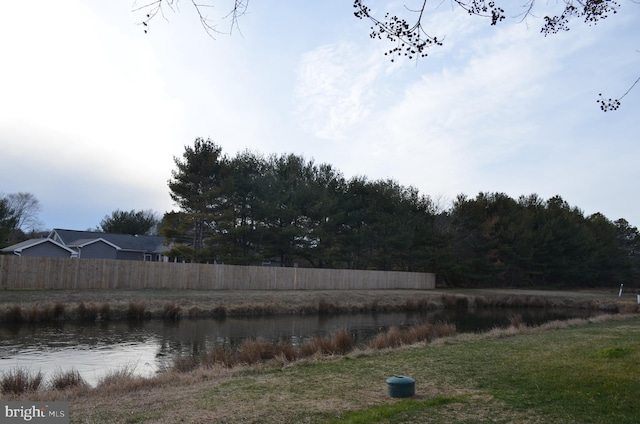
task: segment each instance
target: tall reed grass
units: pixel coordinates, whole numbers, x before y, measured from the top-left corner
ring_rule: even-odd
[[[169,320],[175,321],[181,319],[181,307],[174,302],[166,302],[164,306],[163,313],[163,318]]]
[[[468,296],[460,294],[433,294],[417,298],[397,299],[387,302],[377,296],[367,303],[349,302],[340,303],[323,298],[313,301],[292,305],[279,303],[275,300],[206,305],[199,304],[183,307],[172,300],[150,306],[143,300],[136,300],[111,304],[107,302],[79,302],[76,306],[58,301],[54,304],[50,302],[18,303],[0,305],[0,322],[15,323],[30,323],[65,320],[93,321],[100,320],[117,320],[121,319],[134,320],[156,319],[175,320],[185,317],[194,318],[212,317],[218,319],[223,319],[233,316],[268,316],[288,314],[307,315],[324,315],[346,313],[407,312],[416,312],[443,309],[534,308],[562,307],[595,310],[612,313],[635,313],[640,312],[638,304],[611,299],[574,299],[570,298],[521,295]]]
[[[441,301],[445,308],[462,309],[468,309],[469,305],[469,297],[462,295],[453,295],[445,294],[441,296]]]
[[[25,368],[17,367],[3,373],[0,377],[0,389],[3,394],[21,394],[27,392],[33,392],[41,388],[44,381],[44,376],[41,371],[33,372]]]
[[[195,356],[178,355],[165,370],[181,372],[190,372],[199,367],[210,367],[219,366],[230,368],[240,365],[251,365],[276,360],[280,362],[290,362],[316,356],[339,355],[345,355],[358,348],[352,336],[345,330],[340,330],[328,337],[317,336],[306,340],[298,346],[286,341],[272,342],[260,340],[244,340],[235,350],[217,347],[211,351]],[[455,325],[442,323],[434,324],[425,323],[401,329],[393,327],[375,337],[365,345],[359,347],[366,349],[386,349],[419,342],[429,342],[438,338],[450,336],[456,333]]]
[[[127,318],[130,320],[136,320],[140,321],[145,319],[146,315],[146,302],[142,301],[134,301],[129,303],[127,311]]]
[[[401,328],[394,326],[390,327],[387,331],[380,333],[371,339],[368,343],[368,347],[375,349],[384,349],[391,348],[423,342],[430,342],[436,339],[450,336],[456,334],[456,327],[454,324],[444,323],[433,324],[429,323],[425,323],[405,328]]]
[[[52,389],[57,390],[67,390],[65,389],[80,387],[85,388],[89,387],[88,383],[86,382],[77,370],[74,369],[66,371],[59,370],[54,373],[49,384]]]

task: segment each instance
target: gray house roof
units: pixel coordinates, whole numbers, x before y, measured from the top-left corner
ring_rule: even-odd
[[[7,254],[12,253],[16,255],[22,255],[23,252],[31,248],[44,244],[48,243],[60,249],[64,250],[68,252],[70,257],[77,255],[76,251],[50,238],[38,238],[36,239],[31,239],[0,249],[0,252]]]
[[[159,254],[169,249],[164,243],[164,238],[161,236],[131,235],[125,234],[116,234],[87,231],[83,231],[60,229],[54,229],[49,235],[50,238],[59,242],[67,246],[79,246],[88,244],[93,241],[100,239],[117,248],[124,250],[142,252],[152,254]]]
[[[121,249],[116,245],[101,237],[100,238],[86,239],[82,239],[76,240],[73,242],[67,245],[68,246],[74,248],[81,248],[94,243],[101,242],[102,242],[112,247],[117,250]]]

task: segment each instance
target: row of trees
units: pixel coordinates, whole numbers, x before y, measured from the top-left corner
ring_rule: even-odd
[[[156,213],[152,210],[135,210],[125,211],[117,209],[109,215],[106,215],[101,221],[99,225],[96,229],[97,232],[136,235],[156,235],[158,226],[160,219]]]
[[[41,207],[40,203],[33,193],[19,192],[6,195],[0,194],[0,248],[24,241],[30,238],[43,236],[39,232],[43,225],[38,217]],[[138,235],[155,235],[160,221],[158,214],[151,210],[140,210],[122,211],[118,209],[105,216],[95,230],[99,232]]]
[[[177,157],[169,184],[170,194],[181,210],[166,213],[162,221],[160,233],[175,245],[171,254],[186,260],[235,264],[256,264],[271,260],[283,266],[300,266],[435,272],[442,282],[459,285],[557,285],[578,286],[622,283],[638,277],[640,270],[640,237],[637,229],[622,219],[613,222],[600,214],[587,216],[558,196],[545,200],[534,194],[514,199],[502,193],[480,193],[475,199],[460,195],[446,211],[431,198],[391,180],[371,181],[364,177],[346,178],[330,165],[317,163],[292,154],[264,156],[247,150],[232,157],[222,154],[222,148],[209,140],[196,139],[194,146],[186,146],[182,157]]]
[[[640,275],[640,233],[623,218],[612,222],[599,212],[586,217],[580,209],[571,206],[558,195],[546,200],[536,195],[522,196],[516,200],[502,193],[480,193],[476,198],[458,197],[450,210],[442,215],[443,221],[447,223],[446,232],[449,242],[447,246],[454,262],[441,271],[454,282],[471,282],[479,286],[493,285],[497,282],[510,286],[531,285],[597,286],[626,283],[637,280]]]

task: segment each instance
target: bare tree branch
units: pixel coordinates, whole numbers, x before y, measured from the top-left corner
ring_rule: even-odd
[[[404,18],[386,13],[383,19],[379,19],[372,15],[371,9],[365,4],[366,0],[354,0],[355,16],[360,19],[369,19],[373,24],[370,35],[371,39],[380,39],[385,38],[396,45],[384,54],[390,56],[392,62],[399,56],[404,56],[410,59],[427,57],[429,48],[442,45],[444,37],[430,36],[423,26],[423,20],[426,16],[427,0],[420,0],[420,6],[416,9],[405,7],[415,18],[410,25]],[[612,15],[617,14],[621,4],[614,0],[564,0],[564,6],[560,13],[547,15],[542,18],[543,23],[540,31],[545,37],[563,31],[569,31],[572,20],[581,19],[588,25],[594,25]],[[490,25],[496,25],[506,19],[505,10],[493,0],[451,0],[452,6],[458,6],[469,14],[490,19]],[[605,100],[601,93],[597,101],[604,112],[618,109],[621,101],[634,87],[640,81],[639,77],[620,98]],[[538,19],[535,14],[536,0],[528,0],[521,6],[525,11],[515,15],[522,22],[531,17]]]
[[[189,0],[190,5],[197,15],[201,25],[207,34],[213,39],[220,34],[231,34],[234,28],[239,28],[239,18],[246,14],[249,2],[249,0],[234,0],[229,12],[222,16],[221,20],[230,19],[230,25],[228,31],[223,31],[218,29],[217,25],[218,19],[209,17],[207,11],[214,8],[214,0],[204,0],[204,2],[199,2],[196,0]],[[135,1],[132,10],[134,12],[144,12],[146,16],[140,21],[144,28],[144,32],[147,33],[150,25],[155,18],[159,15],[168,21],[164,11],[167,9],[174,13],[179,10],[179,5],[182,0],[154,0],[149,2],[139,5]]]
[[[624,94],[617,99],[610,99],[605,99],[600,92],[599,97],[600,97],[597,101],[600,105],[601,110],[605,112],[610,111],[614,111],[618,109],[621,105],[621,101],[640,81],[640,77],[638,77],[634,83],[630,86]]]
[[[385,52],[393,63],[398,56],[416,60],[427,56],[430,48],[443,45],[444,37],[431,35],[424,26],[428,4],[426,0],[416,0],[417,8],[404,7],[412,15],[409,21],[403,17],[387,13],[380,19],[374,16],[364,0],[353,0],[354,14],[357,18],[371,21],[370,38],[390,41],[395,45]],[[542,21],[541,32],[545,37],[564,31],[569,31],[573,20],[581,19],[588,25],[594,25],[612,15],[617,14],[621,4],[615,0],[563,0],[559,14],[550,14],[542,17],[536,16],[536,0],[525,0],[525,4],[518,6],[523,10],[512,17],[519,17],[521,23],[531,17]],[[228,13],[224,14],[218,19],[209,17],[208,11],[214,9],[214,3],[218,4],[227,0],[189,0],[190,6],[194,9],[205,32],[212,38],[220,34],[231,34],[235,28],[239,30],[239,18],[247,13],[249,0],[233,0]],[[457,6],[471,15],[490,19],[490,25],[496,25],[506,19],[506,11],[497,3],[513,6],[506,0],[450,0],[453,7]],[[132,10],[136,12],[145,12],[145,17],[141,22],[146,33],[151,22],[160,14],[166,21],[165,8],[175,13],[181,0],[149,0],[140,6],[135,1]],[[640,81],[639,77],[619,99],[606,99],[600,94],[597,101],[603,111],[617,110],[621,101],[635,86]],[[230,21],[228,31],[220,31],[217,26],[219,19]],[[638,0],[631,0],[637,4]]]

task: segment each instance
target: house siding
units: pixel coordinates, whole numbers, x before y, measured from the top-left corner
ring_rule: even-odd
[[[20,253],[20,256],[39,257],[46,257],[67,258],[71,257],[70,252],[59,247],[54,244],[49,242],[45,242],[28,248],[23,249]]]
[[[117,254],[116,259],[125,260],[143,261],[144,259],[144,253],[139,251],[118,251]]]
[[[80,258],[93,259],[117,259],[117,250],[113,247],[103,242],[95,242],[82,247],[80,250]]]

